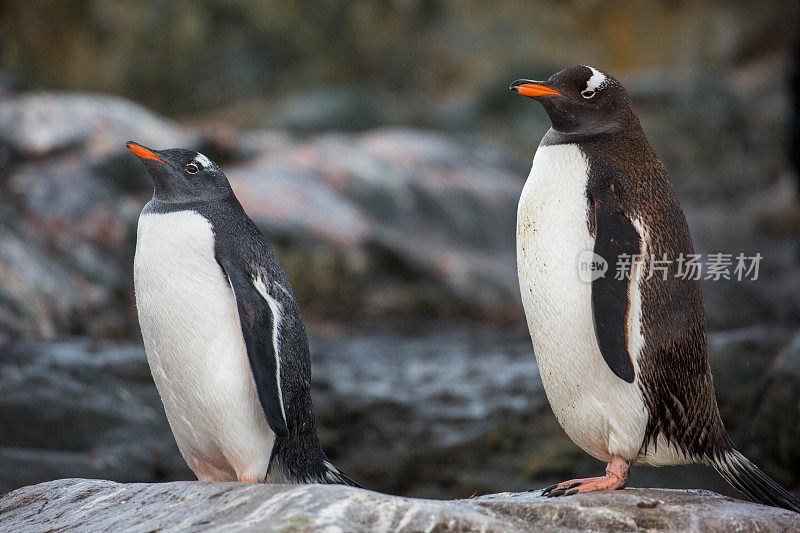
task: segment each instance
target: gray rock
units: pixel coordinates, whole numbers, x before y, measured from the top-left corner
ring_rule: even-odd
[[[0,101],[0,135],[16,152],[25,157],[40,158],[55,152],[77,147],[85,148],[88,156],[106,155],[117,151],[126,140],[135,140],[156,146],[172,146],[175,142],[186,143],[191,136],[188,131],[134,103],[119,97],[85,94],[57,93],[40,92],[20,94],[4,98]]]
[[[0,329],[8,334],[47,337],[68,333],[100,335],[130,330],[131,308],[118,302],[128,302],[129,275],[126,225],[116,218],[108,205],[84,212],[83,220],[76,226],[65,225],[64,219],[40,217],[17,207],[7,195],[0,191]],[[97,230],[96,238],[86,237],[93,230]]]
[[[386,492],[422,497],[449,498],[528,488],[601,473],[604,466],[577,448],[558,426],[544,395],[526,331],[465,324],[456,326],[438,323],[421,332],[336,330],[311,323],[314,408],[324,448],[334,463],[362,484]],[[74,339],[56,342],[20,341],[0,344],[3,360],[0,373],[0,492],[61,477],[102,477],[124,482],[194,479],[177,450],[140,345]],[[798,475],[794,441],[796,419],[780,415],[792,412],[792,392],[775,405],[758,401],[761,381],[789,337],[784,329],[753,328],[711,336],[712,367],[723,417],[737,444],[769,473],[793,488]],[[635,467],[631,483],[655,487],[704,488],[731,495],[737,494],[712,469],[700,466],[660,468]],[[799,378],[785,374],[771,395],[796,390]],[[762,428],[757,436],[746,439],[752,427]]]
[[[483,143],[455,142],[437,134],[415,130],[377,130],[362,134],[320,135],[303,140],[278,132],[221,133],[201,141],[193,131],[178,126],[120,98],[45,92],[13,95],[0,101],[0,266],[0,325],[11,334],[44,337],[63,335],[135,336],[138,330],[131,300],[131,266],[137,215],[152,189],[148,175],[122,145],[129,138],[157,147],[202,146],[213,156],[218,151],[239,198],[275,245],[307,313],[336,318],[416,311],[519,319],[521,315],[514,265],[513,234],[515,208],[524,173],[503,150]]]
[[[171,434],[140,346],[110,346],[83,339],[50,343],[27,341],[1,345],[3,364],[0,368],[0,409],[3,421],[0,430],[0,492],[23,485],[65,476],[108,477],[123,481],[145,481],[169,479],[191,479],[191,474],[179,454]]]
[[[0,498],[0,526],[6,530],[31,532],[75,529],[97,531],[269,530],[274,531],[484,531],[693,531],[716,532],[743,531],[781,532],[800,528],[800,514],[728,498],[707,491],[685,491],[637,489],[574,496],[560,499],[541,498],[537,493],[504,493],[463,500],[438,501],[398,497],[360,489],[328,485],[253,485],[238,483],[177,482],[158,484],[121,484],[103,480],[65,479],[19,489]]]
[[[743,429],[746,444],[753,449],[754,458],[776,471],[776,479],[789,486],[800,484],[800,448],[798,444],[800,440],[800,332],[777,356],[751,396],[757,403],[753,423]],[[793,465],[793,467],[776,468],[777,465]]]
[[[142,202],[151,186],[146,175],[124,148],[124,142],[130,138],[159,146],[197,143],[195,135],[131,102],[116,97],[54,93],[23,93],[0,99],[0,153],[0,179],[3,185],[0,195],[0,328],[11,334],[45,337],[67,334],[114,335],[135,333],[135,323],[130,298],[133,227]]]
[[[761,183],[762,188],[734,198],[721,197],[713,201],[697,202],[683,196],[682,201],[692,233],[696,252],[706,257],[711,253],[720,252],[736,255],[743,252],[746,256],[761,255],[758,279],[749,276],[741,281],[734,279],[703,282],[708,326],[712,330],[728,330],[763,323],[794,325],[800,323],[800,300],[796,297],[800,289],[800,272],[797,253],[797,236],[800,229],[800,210],[792,177],[787,173],[773,184]]]
[[[515,267],[514,230],[516,206],[524,172],[514,168],[513,159],[496,147],[453,142],[438,134],[423,131],[383,129],[359,135],[326,134],[288,146],[270,139],[274,147],[249,164],[232,167],[227,173],[244,207],[280,249],[280,256],[300,294],[301,301],[319,302],[330,312],[330,300],[365,314],[420,310],[484,316],[521,318]]]
[[[199,146],[221,162],[243,204],[275,246],[307,316],[340,320],[373,317],[468,316],[523,323],[515,269],[514,230],[516,206],[528,163],[482,138],[457,138],[415,129],[378,129],[358,134],[317,134],[303,139],[278,131],[235,132],[222,128],[199,136],[120,98],[45,92],[14,94],[0,101],[0,313],[0,326],[10,334],[54,337],[62,334],[135,337],[138,331],[131,296],[131,269],[136,219],[152,185],[142,167],[122,146],[130,137],[156,147]],[[799,220],[783,181],[770,185],[755,181],[732,196],[711,195],[715,200],[684,202],[699,252],[761,251],[765,257],[759,282],[706,282],[705,287],[709,325],[724,330],[767,321],[796,324],[800,311],[796,295],[800,280],[791,249]],[[524,106],[531,112],[544,116],[536,106]],[[731,204],[737,211],[736,221],[730,221]]]
[[[363,482],[389,490],[436,494],[469,494],[478,488],[504,487],[509,474],[505,467],[492,475],[490,465],[465,468],[471,449],[485,453],[488,435],[521,420],[531,411],[549,414],[526,339],[517,334],[477,327],[471,330],[450,328],[427,338],[391,333],[354,334],[312,340],[314,405],[325,450],[340,467]],[[194,478],[177,451],[147,366],[143,349],[138,345],[117,345],[80,339],[57,342],[23,341],[0,345],[4,358],[0,371],[0,410],[4,416],[0,429],[0,491],[59,477],[82,476],[108,477],[122,482]],[[421,472],[417,482],[406,478],[415,470],[426,471],[444,455],[454,455],[440,473],[442,477]],[[564,459],[552,462],[555,469],[566,469]],[[382,460],[375,461],[375,449],[382,449]],[[397,372],[388,372],[400,360],[404,361]],[[514,485],[526,487],[524,474]]]
[[[269,115],[266,126],[303,132],[317,132],[329,130],[338,131],[358,131],[376,127],[389,122],[392,117],[389,110],[398,108],[397,102],[378,97],[374,91],[361,88],[338,87],[340,88],[312,88],[298,92],[278,103]]]

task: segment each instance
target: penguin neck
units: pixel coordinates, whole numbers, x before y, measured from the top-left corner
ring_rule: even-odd
[[[573,144],[584,145],[601,142],[606,142],[617,139],[624,139],[634,137],[644,137],[644,132],[638,123],[629,128],[617,127],[612,127],[603,130],[591,132],[566,132],[558,130],[552,127],[547,131],[539,146],[548,146],[562,144]]]
[[[201,198],[183,197],[177,198],[161,195],[156,191],[151,199],[145,207],[142,213],[166,213],[180,211],[205,211],[209,206],[231,204],[240,206],[232,191],[225,195],[208,199]]]
[[[550,146],[564,144],[572,144],[577,145],[587,158],[591,166],[603,166],[617,169],[620,175],[629,175],[632,179],[642,173],[631,173],[626,169],[635,168],[646,168],[653,176],[662,175],[666,180],[666,171],[640,126],[611,133],[606,132],[588,135],[570,134],[564,133],[551,128],[542,139],[540,146]]]

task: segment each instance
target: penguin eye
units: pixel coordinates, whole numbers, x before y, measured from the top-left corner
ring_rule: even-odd
[[[590,99],[595,95],[595,91],[593,90],[585,90],[581,92],[581,95],[586,99]]]
[[[193,163],[190,163],[185,166],[185,170],[190,174],[194,174],[198,172],[200,170],[199,169],[197,165]]]

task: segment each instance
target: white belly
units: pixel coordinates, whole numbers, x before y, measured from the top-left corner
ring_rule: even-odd
[[[149,364],[179,449],[189,465],[201,480],[232,480],[247,478],[260,481],[265,477],[275,436],[269,428],[258,398],[242,335],[233,291],[214,257],[214,239],[210,223],[195,211],[181,211],[164,214],[142,214],[139,219],[134,267],[135,289],[138,315]]]
[[[607,462],[614,455],[632,462],[637,458],[646,427],[647,415],[638,381],[638,362],[633,360],[637,380],[630,384],[617,377],[603,359],[595,337],[591,301],[591,283],[581,281],[578,274],[578,258],[581,252],[594,250],[594,240],[587,227],[587,160],[576,145],[539,146],[519,203],[517,223],[517,259],[521,295],[540,373],[549,402],[560,424],[573,441],[594,457]],[[614,275],[614,265],[610,265],[608,275]]]

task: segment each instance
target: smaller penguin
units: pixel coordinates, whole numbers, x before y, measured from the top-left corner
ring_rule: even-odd
[[[544,490],[551,497],[626,487],[630,467],[636,463],[659,466],[700,462],[714,467],[728,482],[755,501],[800,512],[800,502],[736,450],[722,422],[715,397],[708,359],[703,297],[699,279],[680,275],[681,258],[690,258],[694,252],[688,225],[663,165],[648,142],[628,94],[617,79],[593,67],[578,65],[558,72],[545,81],[516,80],[509,89],[539,101],[553,124],[539,145],[517,209],[517,263],[522,300],[544,389],[558,422],[577,445],[608,465],[605,476],[567,481]],[[587,278],[581,276],[580,261],[587,256],[599,264],[604,261],[608,269]],[[654,260],[666,260],[667,271],[660,274],[652,269]],[[627,261],[629,268],[614,272]]]
[[[131,141],[125,145],[144,164],[154,183],[154,195],[142,210],[138,223],[134,270],[134,281],[137,310],[148,361],[180,452],[199,480],[293,483],[322,483],[360,486],[330,464],[320,446],[310,393],[310,358],[306,330],[292,288],[272,248],[239,203],[221,169],[201,153],[185,149],[154,150]]]

